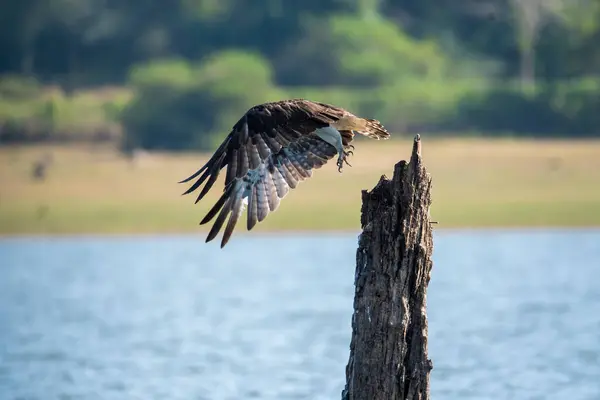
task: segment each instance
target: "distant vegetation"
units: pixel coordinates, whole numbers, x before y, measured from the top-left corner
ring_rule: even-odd
[[[293,1],[196,0],[107,2],[98,0],[25,0],[4,5],[0,23],[0,143],[67,142],[112,142],[128,152],[136,148],[173,150],[213,148],[240,115],[252,104],[289,97],[302,97],[333,103],[381,120],[392,132],[429,132],[438,134],[509,135],[548,137],[600,136],[600,0],[493,0],[446,2],[435,0],[313,0]]]
[[[43,142],[99,142],[120,140],[122,136],[121,113],[132,99],[132,90],[120,87],[105,87],[93,89],[81,89],[68,94],[59,86],[43,86],[33,78],[25,78],[18,76],[0,78],[0,142],[16,142],[32,143]]]

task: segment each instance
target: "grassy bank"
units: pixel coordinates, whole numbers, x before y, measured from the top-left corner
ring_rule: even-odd
[[[208,229],[197,224],[217,197],[220,186],[198,205],[193,205],[194,197],[179,195],[188,187],[175,183],[201,166],[208,155],[149,154],[140,156],[134,164],[110,148],[90,147],[36,147],[0,147],[0,234],[119,233],[197,232]],[[424,137],[424,160],[434,179],[432,216],[440,228],[469,227],[591,226],[600,226],[600,141],[535,141],[459,139],[434,140]],[[283,200],[279,209],[255,228],[257,232],[275,230],[359,230],[360,190],[373,188],[382,173],[390,176],[394,163],[410,155],[410,141],[399,140],[386,142],[359,142],[350,166],[340,175],[333,164],[325,166]],[[53,161],[43,182],[31,179],[32,163],[45,154],[51,154]]]

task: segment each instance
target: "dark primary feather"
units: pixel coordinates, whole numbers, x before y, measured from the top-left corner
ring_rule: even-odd
[[[226,168],[224,193],[200,223],[208,223],[218,214],[206,241],[214,239],[224,224],[227,216],[230,216],[224,232],[221,247],[227,243],[242,213],[242,199],[244,192],[248,191],[247,230],[251,229],[277,208],[281,199],[300,182],[310,177],[313,169],[319,168],[338,153],[334,147],[313,134],[316,129],[325,127],[341,118],[346,112],[342,109],[334,106],[300,99],[296,99],[258,105],[250,109],[233,127],[231,132],[204,166],[180,183],[197,179],[184,194],[188,194],[198,189],[205,183],[195,202],[200,201],[214,185],[222,169]],[[341,131],[345,147],[352,141],[353,133],[349,131]],[[248,172],[255,169],[259,172],[255,178]]]
[[[345,113],[343,109],[328,105],[299,99],[257,105],[251,108],[233,127],[231,132],[205,165],[194,174],[179,183],[185,183],[203,174],[184,194],[190,193],[196,190],[209,176],[213,176],[226,166],[228,167],[226,184],[235,177],[243,177],[247,172],[248,164],[240,164],[240,159],[250,157],[257,157],[263,161],[271,154],[280,150],[282,146],[287,146],[301,136],[309,133],[320,127],[324,127],[341,117]],[[207,184],[209,190],[213,186]],[[244,154],[236,157],[238,153]],[[252,153],[249,157],[248,152]]]

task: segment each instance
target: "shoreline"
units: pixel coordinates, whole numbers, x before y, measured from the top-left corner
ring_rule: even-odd
[[[209,230],[196,232],[189,231],[171,232],[113,232],[115,233],[101,232],[71,233],[18,233],[14,234],[4,233],[0,233],[0,240],[39,238],[64,239],[79,239],[100,238],[139,237],[139,238],[156,236],[167,237],[191,237],[196,236],[204,238]],[[545,232],[594,231],[600,232],[600,225],[596,226],[565,226],[550,225],[546,226],[504,226],[458,227],[434,228],[434,232],[445,233],[494,232],[499,233],[522,232],[538,233]],[[285,230],[267,230],[259,232],[251,232],[243,231],[235,232],[237,237],[248,237],[297,236],[309,235],[324,236],[360,234],[360,229],[354,230],[350,229],[320,230],[311,230],[287,229]]]

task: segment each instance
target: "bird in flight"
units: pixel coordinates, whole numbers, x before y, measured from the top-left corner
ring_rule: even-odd
[[[269,213],[277,209],[281,200],[302,181],[312,176],[313,170],[321,167],[336,155],[338,171],[342,172],[344,163],[351,166],[347,160],[355,148],[351,143],[355,132],[374,139],[388,139],[391,134],[376,120],[359,117],[339,107],[303,99],[294,99],[261,104],[250,108],[233,127],[231,131],[205,165],[192,175],[178,183],[184,183],[198,178],[183,195],[194,192],[206,181],[196,200],[196,204],[204,197],[215,183],[222,169],[227,167],[223,194],[199,224],[207,224],[219,213],[205,241],[214,240],[229,215],[221,243],[221,249],[227,244],[240,217],[247,205],[247,229],[251,230],[257,222],[264,220]]]

